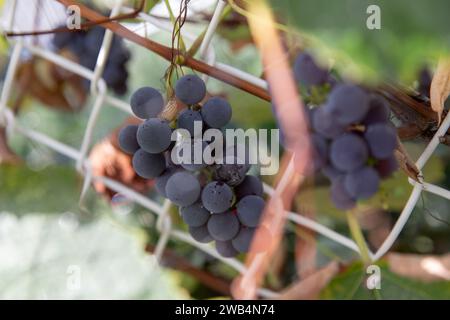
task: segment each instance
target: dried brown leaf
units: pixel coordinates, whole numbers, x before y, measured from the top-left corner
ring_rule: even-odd
[[[317,257],[317,247],[316,232],[301,226],[297,226],[297,237],[295,245],[295,258],[297,270],[300,279],[304,279],[317,271],[316,261]],[[316,216],[314,208],[307,210],[301,210],[302,203],[306,202],[312,204],[314,203],[313,194],[313,188],[303,192],[304,196],[303,198],[296,198],[295,205],[297,212],[301,212],[302,215],[312,220],[316,220]]]
[[[442,280],[450,281],[450,254],[440,256],[434,255],[420,255],[412,254],[390,253],[385,257],[391,271],[400,275],[411,278],[427,282]]]
[[[450,94],[450,58],[442,58],[439,62],[436,70],[432,80],[430,91],[430,99],[432,108],[438,115],[440,124],[441,118],[444,107],[444,103],[447,98]]]
[[[20,94],[25,93],[40,101],[49,108],[65,111],[79,111],[83,105],[86,99],[86,91],[83,87],[82,78],[71,73],[64,73],[64,77],[56,71],[60,68],[50,62],[39,59],[33,59],[28,62],[22,63],[19,67],[16,76],[16,82],[17,86],[20,90]]]

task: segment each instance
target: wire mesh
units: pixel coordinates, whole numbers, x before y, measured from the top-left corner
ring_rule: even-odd
[[[27,38],[9,39],[12,50],[0,98],[0,125],[6,127],[8,135],[20,134],[31,140],[44,145],[63,155],[74,160],[76,164],[76,168],[85,178],[81,198],[94,180],[98,181],[157,215],[157,230],[161,233],[155,251],[157,259],[161,257],[169,239],[175,239],[189,244],[222,261],[242,274],[246,272],[245,266],[239,260],[221,257],[212,246],[195,241],[188,233],[175,229],[168,213],[170,206],[169,200],[161,203],[139,193],[117,181],[104,176],[96,176],[92,171],[87,157],[92,143],[92,135],[95,129],[101,109],[107,104],[131,115],[131,109],[128,103],[108,94],[108,88],[101,76],[112,41],[112,31],[106,31],[95,67],[92,71],[54,52],[46,46],[31,42]],[[15,75],[22,55],[24,51],[48,61],[91,81],[90,93],[94,98],[82,140],[78,149],[56,140],[45,134],[22,126],[15,121],[15,117],[8,105]],[[390,233],[376,252],[368,252],[373,263],[381,258],[392,246],[405,226],[423,191],[427,191],[450,200],[450,191],[439,186],[426,182],[424,178],[419,182],[409,178],[409,183],[413,185],[413,189],[399,217]],[[227,2],[218,0],[212,18],[200,47],[200,58],[211,65],[246,80],[259,87],[267,89],[268,85],[263,79],[216,60],[214,49],[211,43],[218,25],[219,18]],[[288,220],[311,230],[358,253],[359,249],[355,241],[311,219],[294,212],[286,212]],[[440,143],[439,139],[450,128],[450,115],[447,115],[438,130],[416,162],[418,169],[422,170]],[[131,29],[129,24],[122,24],[140,35],[148,24],[162,31],[172,32],[172,26],[170,22],[160,20],[142,11],[137,18],[140,22]],[[2,31],[23,31],[14,27],[19,0],[12,0],[7,3],[8,15],[2,24]],[[116,0],[110,15],[130,12],[132,9],[123,5],[123,0]],[[260,297],[271,298],[276,296],[275,292],[262,288],[258,292]],[[197,38],[195,34],[182,30],[182,36],[191,41]],[[274,191],[269,185],[264,185],[264,192],[270,197]],[[284,176],[290,176],[292,165],[290,170],[286,170]]]

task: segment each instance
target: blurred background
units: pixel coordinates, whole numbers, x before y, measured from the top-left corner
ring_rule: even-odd
[[[78,203],[83,181],[75,169],[73,161],[18,134],[7,135],[0,127],[0,299],[43,299],[166,299],[230,297],[229,285],[238,272],[184,242],[170,240],[160,267],[152,256],[159,234],[155,226],[155,216],[129,199],[99,186],[90,189],[82,204]],[[273,0],[271,5],[282,27],[299,33],[284,32],[284,40],[289,53],[294,57],[299,48],[306,47],[343,76],[370,86],[387,80],[418,91],[423,77],[431,79],[439,57],[448,53],[450,43],[449,2],[445,0],[388,1],[342,0],[336,1],[314,0]],[[382,298],[450,299],[450,201],[425,192],[392,250],[397,253],[379,263],[383,270]],[[48,62],[25,54],[21,57],[20,73],[15,81],[12,100],[18,122],[23,126],[46,134],[75,148],[79,148],[94,99],[86,89],[77,89],[74,94],[82,103],[68,107],[53,98],[58,96],[58,89],[50,90],[54,75]],[[306,257],[301,248],[314,243],[317,268],[336,260],[344,266],[331,282],[322,288],[318,297],[330,299],[377,298],[363,286],[365,273],[356,254],[327,239],[288,223],[280,252],[275,258],[265,283],[266,287],[278,291],[303,279],[307,274],[299,275]],[[404,206],[412,189],[404,173],[400,171],[384,182],[378,195],[363,205],[359,220],[371,248],[377,248],[386,237]],[[258,76],[264,75],[259,55],[253,43],[245,17],[231,8],[216,33],[213,42],[217,60]],[[99,171],[123,180],[122,170],[130,170],[128,159],[121,161],[117,150],[112,151],[106,146],[116,144],[115,130],[129,120],[127,114],[106,104],[102,109],[94,133],[94,146],[90,154]],[[208,83],[209,93],[227,97],[233,108],[233,126],[245,128],[276,128],[276,123],[269,103],[211,78]],[[127,90],[117,97],[127,103],[132,92],[141,86],[151,86],[165,91],[163,78],[168,62],[145,49],[124,41],[131,57],[126,64],[128,77]],[[320,180],[307,185],[296,197],[295,210],[301,214],[313,212],[316,220],[343,234],[349,234],[345,214],[334,208],[329,199],[329,186]],[[426,180],[450,189],[450,147],[442,144],[424,169]],[[198,35],[205,29],[214,9],[215,1],[191,0],[185,30]],[[425,255],[433,255],[442,271],[438,277],[410,271]],[[373,2],[381,7],[381,30],[366,29],[366,7]],[[12,46],[2,35],[0,42],[0,81],[4,81]],[[154,28],[137,30],[153,40],[170,46],[171,34]],[[168,11],[163,1],[147,1],[149,13],[167,23]],[[430,138],[420,137],[404,144],[415,161]],[[132,178],[125,181],[156,201],[163,203],[152,187]],[[61,21],[57,11],[44,10],[38,17],[52,26]],[[106,13],[114,1],[81,1]],[[174,210],[173,216],[180,229],[185,228]],[[39,44],[54,51],[50,40]],[[180,1],[169,1],[177,13]],[[245,1],[233,1],[233,5],[245,8]],[[136,28],[134,20],[125,21],[131,29]],[[0,0],[0,9],[8,6],[7,0]],[[33,80],[27,84],[20,80],[29,77]],[[65,78],[66,82],[78,88],[71,79]],[[273,179],[264,177],[265,182],[271,183]]]

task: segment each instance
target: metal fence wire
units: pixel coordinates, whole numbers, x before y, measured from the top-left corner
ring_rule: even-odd
[[[38,143],[42,144],[75,161],[77,171],[84,176],[82,195],[86,192],[92,182],[97,181],[149,210],[158,217],[156,225],[160,235],[155,252],[156,257],[160,258],[170,238],[185,242],[224,262],[242,274],[246,272],[246,268],[239,260],[221,257],[212,246],[195,241],[188,233],[174,228],[168,213],[170,205],[168,199],[162,204],[133,190],[119,182],[106,177],[93,175],[87,154],[92,144],[92,138],[100,112],[105,105],[117,108],[131,115],[131,109],[128,103],[108,94],[108,88],[101,76],[111,44],[113,32],[106,29],[95,68],[93,71],[52,51],[49,47],[34,43],[26,37],[12,38],[8,39],[11,46],[11,54],[0,97],[0,125],[6,127],[8,135],[19,134]],[[83,138],[78,149],[74,148],[40,132],[20,126],[8,105],[14,80],[23,52],[49,61],[65,69],[91,81],[90,93],[93,99]],[[387,237],[376,252],[369,252],[370,259],[374,262],[381,258],[392,246],[405,226],[423,191],[450,199],[450,191],[439,186],[429,183],[423,177],[419,182],[407,178],[413,189],[398,219]],[[267,89],[268,85],[263,79],[216,60],[214,48],[211,44],[222,13],[226,5],[226,1],[218,0],[214,12],[199,50],[199,58],[205,62],[262,88]],[[294,212],[287,212],[287,219],[292,222],[315,232],[358,253],[359,249],[355,241],[313,220]],[[450,112],[442,122],[441,126],[426,147],[416,162],[417,169],[421,170],[432,156],[440,143],[439,138],[445,134],[450,126]],[[141,35],[147,26],[152,26],[171,34],[173,27],[170,22],[158,19],[142,11],[137,17],[138,22],[130,30]],[[29,30],[20,30],[14,20],[19,18],[17,13],[19,0],[10,0],[5,5],[5,12],[1,27],[3,32],[20,32]],[[124,0],[115,0],[111,16],[123,13],[129,13],[132,9],[123,4]],[[260,287],[258,293],[260,297],[269,298],[275,297],[277,293]],[[29,10],[39,10],[45,2],[55,0],[34,1],[33,6],[26,0]],[[197,35],[182,30],[183,37],[190,41],[194,41]],[[270,186],[264,184],[264,190],[269,198],[275,192]],[[290,170],[286,170],[284,175],[291,175]],[[130,24],[121,24],[129,28]],[[204,81],[208,77],[203,75]]]

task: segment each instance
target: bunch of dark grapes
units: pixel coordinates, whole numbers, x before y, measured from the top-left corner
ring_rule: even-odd
[[[217,250],[223,257],[232,257],[248,251],[265,205],[262,182],[255,176],[247,174],[251,166],[245,160],[239,161],[235,155],[233,161],[222,163],[216,159],[224,159],[232,155],[224,146],[223,156],[218,156],[212,164],[207,165],[202,157],[186,162],[173,161],[172,152],[178,145],[171,142],[172,131],[176,129],[186,129],[190,134],[190,138],[186,138],[181,142],[191,144],[192,150],[203,150],[208,146],[208,142],[202,140],[194,130],[194,124],[201,124],[203,128],[221,129],[231,120],[232,108],[225,99],[213,97],[201,104],[207,94],[204,82],[197,75],[185,75],[178,80],[175,86],[175,97],[188,107],[181,111],[175,120],[170,122],[159,117],[164,107],[164,99],[156,89],[148,87],[138,89],[131,97],[131,108],[136,116],[145,120],[141,125],[124,127],[119,134],[119,144],[124,151],[133,154],[133,167],[137,174],[146,179],[155,179],[156,189],[160,195],[168,199],[179,208],[179,212],[183,220],[188,226],[189,232],[195,240],[204,243],[215,241]],[[264,232],[269,232],[261,227]]]
[[[344,83],[335,83],[327,97],[324,104],[306,109],[309,119],[311,138],[313,149],[312,159],[309,170],[310,173],[321,171],[331,182],[331,200],[337,208],[344,210],[353,208],[358,200],[368,199],[378,191],[381,179],[389,177],[398,167],[394,152],[397,146],[397,137],[395,128],[390,124],[390,110],[387,101],[382,97],[354,84]],[[297,80],[309,90],[312,86],[323,85],[330,77],[328,71],[318,66],[310,55],[302,52],[297,58],[294,68]]]
[[[73,53],[79,60],[80,64],[89,69],[94,70],[98,56],[103,40],[105,29],[101,27],[94,27],[86,31],[68,32],[56,33],[53,39],[54,46],[59,50],[66,49]],[[110,50],[102,77],[103,77],[109,87],[118,95],[124,95],[127,91],[127,85],[128,73],[126,65],[131,56],[129,51],[124,44],[122,39],[114,34]],[[89,87],[89,81],[85,80],[86,89]]]

